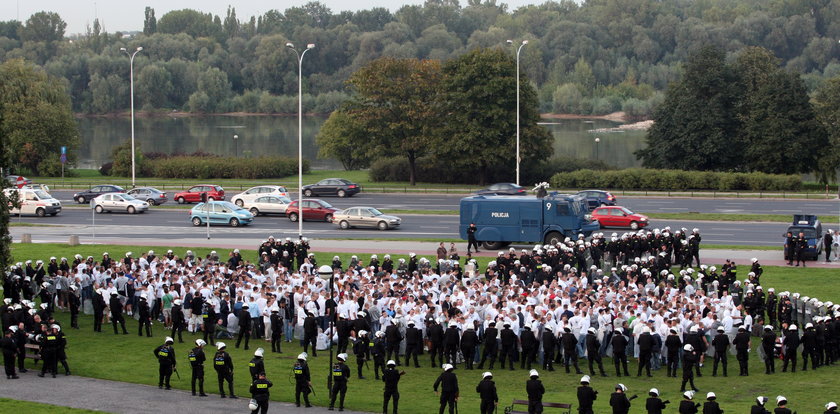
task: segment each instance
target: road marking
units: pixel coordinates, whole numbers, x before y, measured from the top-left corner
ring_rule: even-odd
[[[690,209],[686,208],[668,208],[662,207],[661,210],[681,211],[687,211]]]
[[[706,233],[703,235],[710,236],[735,236],[735,234],[723,233]]]
[[[803,211],[801,210],[772,210],[773,212],[786,213],[800,213]]]

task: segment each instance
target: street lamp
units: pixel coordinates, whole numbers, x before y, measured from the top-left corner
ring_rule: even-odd
[[[523,47],[528,44],[528,40],[523,40],[517,50],[516,57],[516,107],[517,105],[516,114],[516,184],[520,185],[520,110],[520,53]],[[513,44],[513,40],[507,40],[507,44]]]
[[[330,331],[328,339],[329,349],[329,359],[328,392],[331,393],[333,380],[332,376],[333,356],[333,348],[332,344],[333,336],[333,331],[335,323],[335,314],[336,308],[333,307],[329,316]],[[319,277],[326,281],[329,280],[329,285],[328,289],[329,293],[329,300],[333,301],[334,274],[334,270],[331,266],[323,265],[318,268]],[[302,215],[300,217],[302,220]]]
[[[134,93],[133,66],[133,62],[136,55],[143,50],[143,47],[137,47],[133,53],[129,53],[126,48],[120,48],[121,51],[130,57],[130,83],[131,105],[131,162],[132,184],[133,189],[135,186],[135,162],[135,138]]]
[[[315,47],[314,43],[307,44],[306,48],[301,54],[295,47],[293,43],[289,42],[285,45],[296,53],[299,67],[299,105],[298,116],[299,120],[298,159],[299,163],[298,208],[298,222],[299,240],[302,240],[303,236],[302,230],[303,216],[303,201],[302,178],[303,171],[302,164],[303,160],[302,159],[302,62],[306,52]]]
[[[596,161],[599,161],[599,145],[600,141],[601,141],[599,137],[596,137],[594,141],[595,141],[595,145]]]
[[[235,156],[238,157],[238,135],[235,134],[233,137],[233,138],[235,145]]]

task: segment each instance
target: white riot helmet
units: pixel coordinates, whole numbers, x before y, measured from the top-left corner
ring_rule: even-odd
[[[298,360],[306,361],[308,357],[307,353],[303,352],[305,353],[300,353],[297,357]]]
[[[492,378],[492,373],[488,371],[482,374],[482,379]]]
[[[197,339],[195,342],[196,345],[200,347],[202,347],[206,345],[206,342],[202,339]]]
[[[531,369],[529,372],[529,377],[539,377],[539,374],[537,370],[535,369]]]

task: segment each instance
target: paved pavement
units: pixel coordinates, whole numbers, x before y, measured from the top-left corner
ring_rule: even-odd
[[[0,389],[0,397],[85,409],[127,414],[181,412],[209,414],[214,413],[249,412],[247,406],[250,399],[242,395],[238,400],[222,399],[213,394],[205,398],[191,396],[190,392],[177,390],[163,391],[151,386],[104,380],[75,376],[60,376],[55,379],[49,377],[43,378],[37,377],[33,369],[27,373],[19,374],[21,378],[17,380],[4,380]],[[269,411],[296,414],[328,413],[325,407],[299,408],[292,404],[271,401]],[[360,414],[359,412],[345,411],[350,414]]]

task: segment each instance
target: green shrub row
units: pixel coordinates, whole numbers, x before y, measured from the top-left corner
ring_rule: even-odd
[[[781,175],[761,173],[743,173],[667,170],[632,168],[620,170],[600,171],[586,169],[570,172],[558,173],[552,176],[550,182],[551,186],[555,188],[598,188],[632,190],[701,190],[734,191],[742,190],[755,191],[799,191],[802,187],[801,177],[797,175]]]
[[[248,158],[225,157],[189,156],[177,156],[174,157],[146,160],[144,168],[155,178],[189,178],[193,179],[230,178],[256,179],[261,178],[278,178],[298,174],[298,164],[297,159],[285,157],[270,157]],[[309,162],[304,160],[303,171],[308,172],[310,168]]]

